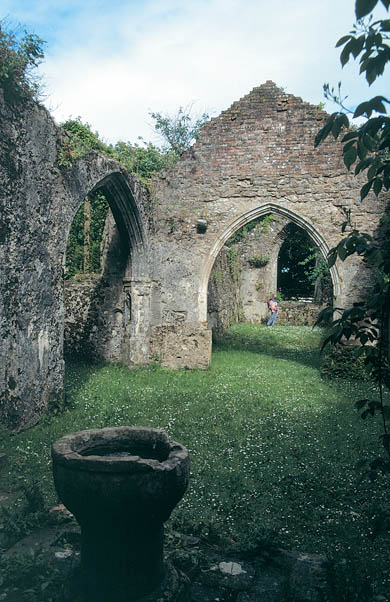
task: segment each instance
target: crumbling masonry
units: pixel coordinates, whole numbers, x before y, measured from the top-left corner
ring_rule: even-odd
[[[119,360],[132,367],[156,359],[169,368],[208,368],[211,350],[211,333],[207,323],[207,296],[209,276],[217,256],[230,236],[247,222],[270,213],[302,227],[324,255],[339,241],[346,212],[350,212],[352,226],[375,234],[386,200],[370,195],[360,204],[360,181],[344,169],[339,144],[330,141],[314,150],[313,139],[326,116],[320,109],[282,91],[273,82],[266,82],[203,127],[199,140],[172,169],[154,178],[150,192],[131,174],[124,171],[118,163],[93,153],[74,162],[71,167],[60,167],[58,159],[63,144],[62,133],[44,108],[32,102],[21,111],[6,105],[0,95],[0,175],[1,179],[0,250],[0,369],[1,421],[13,428],[23,428],[35,423],[42,414],[63,395],[63,339],[64,317],[63,268],[67,239],[74,215],[86,195],[99,188],[107,196],[114,218],[106,266],[112,266],[93,290],[103,307],[104,320],[94,326],[109,359]],[[363,295],[370,276],[355,257],[331,269],[336,306],[347,307]],[[86,318],[93,321],[93,306]]]

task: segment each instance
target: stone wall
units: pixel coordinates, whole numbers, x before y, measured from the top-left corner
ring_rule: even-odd
[[[281,324],[287,324],[299,326],[303,325],[307,325],[311,326],[314,325],[318,318],[320,312],[324,306],[312,303],[308,303],[296,301],[281,301],[277,304],[279,308],[277,321]]]
[[[19,429],[33,425],[52,406],[60,402],[63,396],[64,376],[63,345],[64,312],[63,295],[63,265],[68,234],[74,216],[85,196],[98,186],[103,188],[110,203],[128,253],[133,247],[132,273],[145,274],[144,249],[147,244],[147,236],[141,232],[144,223],[147,228],[145,190],[135,177],[121,172],[120,164],[91,152],[68,167],[58,164],[59,151],[67,144],[63,134],[44,107],[30,101],[22,105],[10,105],[5,102],[0,90],[0,247],[0,399],[0,421],[12,428]]]
[[[324,256],[339,242],[346,211],[350,211],[352,225],[375,235],[385,204],[385,195],[378,198],[371,194],[360,202],[360,186],[364,179],[347,172],[343,163],[340,143],[330,140],[315,150],[314,138],[327,116],[324,112],[294,96],[286,94],[270,81],[250,93],[203,127],[198,140],[174,168],[155,178],[152,187],[153,216],[155,231],[152,242],[153,277],[162,307],[169,307],[169,312],[163,312],[164,319],[177,333],[177,341],[181,340],[182,326],[174,317],[183,316],[183,322],[202,329],[207,322],[207,306],[213,310],[214,299],[208,304],[209,278],[218,255],[228,239],[239,229],[252,220],[271,213],[304,229]],[[371,275],[357,256],[344,262],[338,262],[331,271],[336,305],[345,308],[363,297],[369,286]],[[253,312],[251,320],[265,319],[264,292],[255,298],[251,281],[252,308],[262,307],[259,313]],[[270,282],[271,293],[277,280],[270,276],[263,292]],[[272,252],[277,255],[279,248],[275,239]],[[248,271],[251,280],[257,280],[258,274]],[[273,260],[268,267],[273,269],[277,262]]]
[[[233,323],[239,321],[243,316],[242,298],[240,293],[241,273],[241,263],[239,255],[227,247],[223,247],[216,260],[210,276],[208,287],[208,328],[212,330],[217,334],[220,334]]]

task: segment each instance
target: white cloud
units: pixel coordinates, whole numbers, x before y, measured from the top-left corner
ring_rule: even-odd
[[[316,103],[322,101],[322,85],[326,80],[335,83],[341,78],[353,96],[362,94],[362,78],[357,78],[357,69],[349,68],[341,73],[335,41],[350,29],[353,22],[353,1],[342,3],[338,0],[280,0],[274,3],[267,0],[133,0],[129,2],[114,0],[110,5],[96,0],[68,4],[60,20],[56,2],[31,0],[27,5],[33,13],[33,5],[41,6],[35,15],[35,28],[39,34],[39,19],[48,27],[48,19],[52,18],[53,35],[42,70],[46,75],[50,96],[49,103],[57,120],[79,115],[106,139],[113,141],[120,139],[135,141],[138,135],[151,139],[149,110],[173,112],[180,106],[196,101],[198,110],[213,109],[218,113],[267,79],[271,79],[292,93]]]

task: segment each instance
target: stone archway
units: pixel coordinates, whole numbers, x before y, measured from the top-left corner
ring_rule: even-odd
[[[271,214],[282,216],[303,229],[313,241],[320,251],[322,255],[326,258],[329,251],[329,247],[317,228],[307,219],[284,207],[273,203],[265,203],[245,213],[233,220],[223,232],[221,232],[214,242],[204,263],[201,274],[199,292],[199,317],[201,321],[207,320],[207,297],[208,283],[211,271],[215,261],[221,249],[231,236],[238,230],[253,220],[266,215]],[[340,293],[340,279],[337,267],[335,265],[330,269],[333,287],[334,295],[337,304],[337,297]]]
[[[148,346],[149,322],[149,295],[144,292],[150,286],[147,242],[148,234],[145,229],[131,186],[122,173],[118,172],[107,176],[95,186],[92,192],[100,191],[108,202],[111,211],[107,217],[107,241],[101,273],[92,275],[88,278],[79,278],[65,281],[65,343],[68,354],[74,354],[99,360],[122,362],[128,365],[143,363],[149,360]]]
[[[148,280],[148,242],[147,191],[136,177],[123,171],[118,163],[92,152],[68,166],[62,166],[59,160],[63,134],[43,107],[30,103],[16,115],[3,101],[0,93],[0,108],[4,117],[2,124],[2,134],[8,142],[0,162],[2,220],[0,242],[0,337],[2,341],[0,348],[0,420],[12,428],[19,429],[33,425],[51,407],[62,401],[64,387],[63,334],[64,307],[63,300],[63,260],[67,240],[73,217],[84,198],[96,188],[103,188],[111,200],[111,204],[118,226],[132,251],[132,266],[126,286],[132,291],[133,309],[140,316],[131,334],[136,348],[138,344],[137,360],[146,355],[148,328],[142,321],[148,313],[148,298],[140,290]],[[127,363],[133,359],[129,350]]]

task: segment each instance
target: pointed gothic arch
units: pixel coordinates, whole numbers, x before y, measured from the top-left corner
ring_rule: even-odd
[[[224,231],[216,238],[212,247],[209,252],[203,265],[200,279],[199,296],[199,305],[200,319],[203,323],[207,321],[207,299],[208,283],[212,268],[217,257],[222,248],[229,238],[238,230],[253,220],[264,216],[271,213],[286,218],[291,222],[302,228],[309,236],[325,258],[327,257],[329,250],[329,246],[317,228],[311,222],[285,207],[272,203],[265,203],[245,213],[234,219]],[[336,298],[340,292],[340,280],[337,268],[334,264],[330,270],[332,280],[334,297]]]

